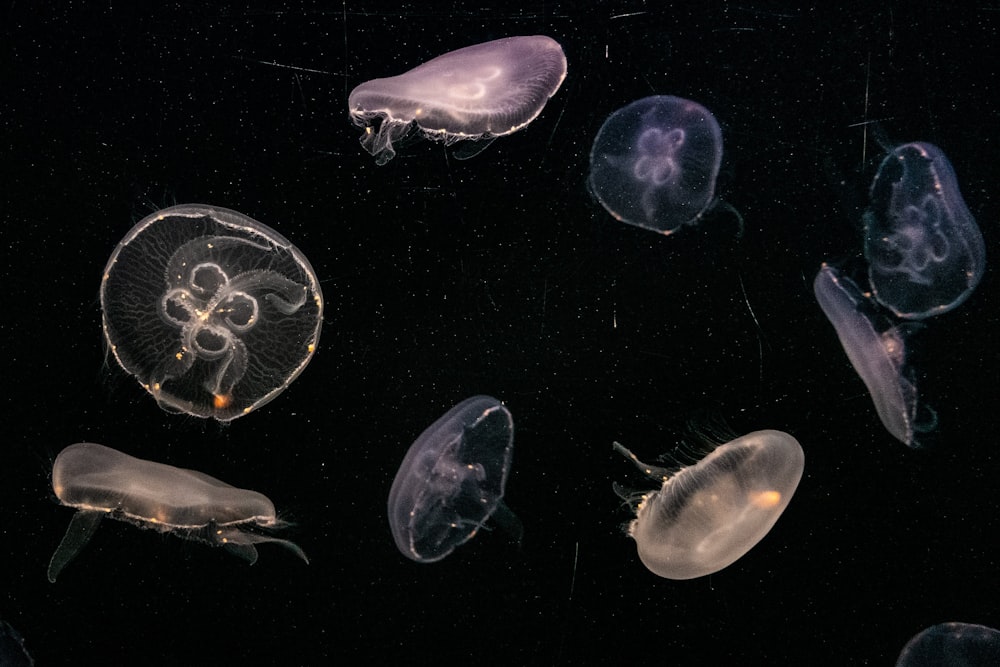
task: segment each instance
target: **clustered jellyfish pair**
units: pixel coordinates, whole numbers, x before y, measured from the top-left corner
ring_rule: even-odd
[[[516,526],[516,538],[520,537],[520,523],[502,501],[513,452],[513,416],[502,403],[493,397],[480,395],[466,399],[452,408],[425,430],[407,451],[391,487],[387,505],[390,528],[399,552],[416,562],[429,563],[440,560],[474,536],[482,525],[494,514],[508,518],[507,525]]]
[[[947,312],[964,303],[979,282],[985,269],[985,250],[982,235],[960,192],[954,170],[943,152],[931,144],[917,142],[895,146],[880,165],[871,187],[871,206],[863,216],[865,227],[864,253],[867,260],[871,295],[863,292],[853,280],[834,267],[824,263],[814,282],[814,292],[821,309],[833,325],[851,363],[867,387],[883,425],[897,439],[912,447],[919,446],[918,435],[933,429],[937,423],[933,410],[921,404],[913,373],[906,360],[906,341],[909,328],[904,324],[891,324],[883,308],[902,320],[920,320]]]
[[[123,369],[132,374],[166,411],[228,421],[245,415],[276,397],[302,372],[316,350],[322,323],[323,299],[317,277],[305,256],[276,230],[234,211],[191,203],[160,210],[137,223],[114,250],[104,270],[100,293],[105,342]],[[88,541],[104,516],[224,548],[252,563],[257,559],[255,543],[273,542],[286,546],[308,563],[304,553],[294,544],[266,533],[283,527],[270,500],[258,492],[235,488],[206,474],[136,458],[96,443],[79,443],[63,449],[54,462],[51,485],[60,503],[78,510],[50,563],[47,576],[52,582]]]
[[[52,488],[62,504],[77,510],[48,567],[48,578],[51,583],[87,543],[105,516],[187,539],[221,547],[253,564],[257,559],[255,544],[273,542],[284,546],[308,563],[307,557],[295,543],[268,534],[286,525],[277,516],[273,503],[261,493],[237,488],[203,473],[140,459],[96,443],[80,443],[67,447],[57,456],[52,473]],[[502,501],[513,452],[513,422],[511,414],[496,398],[476,395],[455,406],[423,432],[408,451],[395,478],[388,498],[388,518],[399,551],[416,562],[429,563],[442,559],[476,534],[480,527],[494,514],[520,538],[520,522]]]
[[[465,159],[481,152],[494,139],[523,129],[542,111],[548,99],[556,93],[567,73],[567,61],[560,45],[549,37],[536,35],[505,38],[463,48],[437,57],[401,75],[364,82],[351,92],[348,103],[351,120],[364,130],[360,143],[382,166],[396,155],[394,143],[414,132],[447,145],[471,139],[472,145],[455,155]],[[666,234],[695,221],[711,206],[722,156],[722,133],[713,115],[699,103],[673,96],[653,96],[634,102],[611,115],[602,126],[591,149],[590,187],[606,210],[618,220]]]
[[[804,454],[798,442],[785,432],[769,430],[751,433],[719,446],[696,464],[674,471],[647,465],[617,442],[614,449],[629,457],[647,475],[662,482],[662,489],[643,495],[628,532],[636,541],[640,559],[651,572],[668,579],[689,579],[717,572],[739,559],[768,533],[789,503],[803,474]],[[513,448],[513,420],[510,413],[496,398],[476,395],[456,405],[424,431],[410,447],[394,479],[388,499],[388,519],[395,542],[401,554],[419,563],[438,562],[475,535],[491,516],[520,539],[520,523],[502,501]]]

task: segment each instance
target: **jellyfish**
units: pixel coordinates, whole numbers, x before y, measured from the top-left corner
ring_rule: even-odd
[[[226,421],[238,418],[276,398],[305,368],[316,350],[322,322],[323,300],[318,279],[307,259],[296,247],[274,230],[235,211],[191,203],[164,209],[140,220],[117,246],[104,271],[100,294],[105,342],[123,369],[134,376],[166,411]]]
[[[910,329],[904,325],[890,326],[880,331],[876,327],[877,314],[870,299],[863,295],[855,283],[832,266],[823,264],[814,281],[814,293],[822,310],[835,329],[842,346],[854,368],[865,384],[874,403],[878,416],[889,433],[908,446],[918,447],[917,434],[932,430],[936,425],[936,416],[930,408],[919,404],[917,387],[906,362],[906,338]]]
[[[482,150],[495,138],[516,132],[532,122],[559,88],[567,73],[567,62],[561,46],[549,37],[537,35],[509,37],[462,48],[437,57],[401,75],[363,82],[349,94],[349,112],[353,123],[364,129],[361,144],[382,166],[395,156],[396,151],[393,143],[417,130],[426,138],[449,145],[462,140],[472,140],[480,143],[455,157],[468,159]]]
[[[457,547],[473,538],[487,519],[497,520],[517,538],[520,533],[520,522],[502,501],[513,449],[513,422],[510,412],[495,398],[480,395],[469,398],[456,405],[425,430],[408,450],[395,477],[388,499],[388,514],[391,531],[399,551],[408,558],[421,563],[430,563],[443,559]]]
[[[871,186],[872,205],[865,214],[865,255],[869,263],[869,277],[875,298],[899,317],[921,319],[950,311],[966,300],[982,278],[985,265],[985,249],[982,235],[959,190],[956,175],[948,159],[940,149],[928,143],[915,142],[894,147],[882,163]]]
[[[713,203],[716,182],[722,158],[722,138],[719,126],[712,113],[696,102],[672,96],[652,96],[634,102],[610,115],[597,133],[591,152],[589,182],[591,190],[607,211],[617,220],[667,235],[686,225],[694,224]]]
[[[59,574],[87,543],[105,516],[144,528],[220,547],[253,564],[258,556],[254,544],[272,542],[285,546],[308,564],[308,559],[300,548],[290,541],[253,531],[272,531],[288,525],[277,517],[273,503],[261,493],[234,487],[204,473],[136,458],[100,444],[83,442],[66,447],[56,458],[52,473],[52,487],[61,504],[77,510],[64,537],[53,555],[48,568],[48,580],[54,583]]]
[[[4,667],[30,667],[35,664],[25,645],[25,641],[18,631],[6,621],[0,620],[0,664]]]
[[[975,624],[956,622],[948,622],[939,624],[926,628],[908,641],[897,660],[896,667],[994,667],[1000,664],[1000,631],[990,627]]]
[[[803,474],[804,454],[798,442],[789,434],[775,430],[763,430],[750,433],[719,446],[697,463],[675,472],[643,463],[628,449],[616,442],[613,449],[631,460],[645,475],[662,482],[662,488],[643,495],[636,508],[636,518],[629,524],[628,533],[636,541],[639,559],[654,574],[668,579],[686,580],[718,572],[743,556],[769,532],[787,506]]]

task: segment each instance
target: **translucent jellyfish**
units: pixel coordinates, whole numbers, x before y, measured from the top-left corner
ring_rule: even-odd
[[[319,282],[309,262],[297,248],[272,229],[235,211],[192,203],[163,209],[138,222],[118,245],[105,267],[100,293],[105,339],[118,362],[168,411],[228,421],[244,415],[277,397],[303,370],[315,352],[322,324],[323,300]]]
[[[33,659],[28,652],[23,638],[15,628],[5,621],[0,620],[0,664],[4,667],[30,667],[35,664]]]
[[[871,188],[872,207],[865,214],[865,254],[869,264],[869,276],[875,298],[901,318],[921,319],[949,311],[965,301],[980,281],[985,269],[985,248],[980,230],[963,199],[952,166],[941,150],[930,144],[917,142],[896,146],[882,162]]]
[[[804,453],[798,442],[785,432],[764,430],[750,433],[718,447],[696,464],[674,471],[645,464],[621,444],[614,442],[614,449],[632,460],[639,469],[652,478],[663,482],[661,489],[644,494],[636,509],[636,519],[629,524],[628,532],[636,541],[639,558],[650,571],[661,577],[677,580],[691,579],[720,571],[742,557],[768,533],[785,509],[796,489],[803,473]]]
[[[663,234],[671,234],[686,224],[694,224],[712,203],[723,151],[721,131],[713,115],[699,103],[672,96],[652,96],[634,102],[612,114],[605,122],[595,138],[590,157],[589,187],[604,207],[615,219]]]
[[[897,660],[896,667],[995,667],[1000,664],[1000,631],[986,626],[956,622],[950,622],[932,626],[915,635],[905,646]]]
[[[388,517],[395,543],[403,555],[417,562],[428,563],[443,559],[457,547],[471,539],[491,516],[519,536],[520,523],[502,501],[513,449],[513,421],[510,413],[497,399],[487,396],[475,396],[456,405],[424,431],[411,446],[403,460],[392,485],[388,499]]]
[[[277,518],[273,503],[261,493],[234,487],[203,473],[136,458],[105,446],[93,443],[78,443],[65,448],[56,458],[52,473],[53,490],[62,504],[77,510],[64,537],[53,555],[48,568],[48,580],[53,583],[65,567],[87,543],[104,517],[128,522],[140,527],[224,548],[252,564],[257,560],[256,543],[273,542],[284,546],[308,563],[308,559],[298,546],[290,541],[252,531],[279,529],[287,525]]]
[[[483,150],[495,137],[507,135],[522,129],[538,116],[549,98],[556,93],[567,73],[567,62],[561,46],[549,37],[537,35],[511,37],[466,47],[437,57],[401,75],[368,81],[356,87],[349,96],[349,113],[354,124],[364,129],[361,144],[382,166],[396,154],[393,144],[414,130],[426,137],[449,145],[465,139],[480,141],[477,146],[455,157],[468,158]]]
[[[823,264],[814,281],[814,293],[822,310],[835,329],[839,339],[852,365],[868,389],[879,417],[890,434],[911,447],[917,447],[916,434],[934,429],[937,419],[932,410],[918,405],[918,392],[911,374],[906,364],[906,343],[907,327],[903,326],[890,326],[880,331],[875,324],[877,314],[872,303],[851,280],[829,265]]]

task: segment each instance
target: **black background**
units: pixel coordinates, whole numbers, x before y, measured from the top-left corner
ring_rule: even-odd
[[[823,260],[856,269],[868,186],[888,143],[931,141],[949,155],[993,261],[999,215],[997,129],[1000,6],[987,2],[963,11],[938,2],[829,3],[839,8],[807,9],[797,3],[421,2],[392,3],[5,3],[0,14],[0,233],[4,249],[2,336],[4,442],[0,470],[1,616],[21,632],[39,664],[361,663],[605,664],[639,660],[687,664],[891,664],[908,638],[931,623],[956,620],[1000,626],[997,548],[998,277],[991,267],[971,299],[913,336],[911,358],[922,395],[938,412],[940,426],[924,450],[911,450],[889,436],[812,295],[811,281]],[[321,278],[327,307],[319,352],[305,371],[276,401],[228,425],[167,414],[104,353],[97,295],[102,268],[115,245],[137,220],[166,205],[193,202],[234,208],[278,230],[305,252]],[[618,439],[649,461],[674,450],[689,427],[723,421],[737,434],[768,427],[788,431],[803,444],[807,467],[797,494],[770,534],[741,560],[714,575],[681,583],[660,579],[643,568],[621,526],[631,516],[610,487],[648,488],[646,480],[610,447]],[[347,93],[366,79],[396,74],[452,49],[515,34],[547,34],[563,44],[569,63],[568,79],[535,122],[468,161],[456,161],[439,143],[415,142],[382,168],[362,149],[347,116]],[[85,439],[208,474],[270,495],[313,563],[266,544],[253,568],[221,551],[108,520],[53,586],[45,568],[71,517],[50,492],[50,462],[63,447]],[[485,531],[440,563],[419,566],[395,551],[384,503],[397,466],[414,437],[452,405],[477,392],[500,397],[515,416],[516,446],[506,500],[526,526],[520,550],[499,531]],[[717,194],[744,216],[743,238],[723,209],[667,238],[613,220],[586,189],[589,147],[604,118],[624,104],[651,94],[674,94],[704,103],[722,124],[726,152]]]

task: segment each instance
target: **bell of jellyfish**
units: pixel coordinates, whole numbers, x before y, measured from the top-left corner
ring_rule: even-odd
[[[867,387],[879,417],[885,427],[895,438],[911,447],[919,447],[918,434],[932,430],[936,425],[936,416],[933,410],[920,404],[915,380],[906,362],[906,339],[908,331],[905,326],[889,326],[878,328],[875,323],[880,319],[874,305],[852,280],[830,265],[823,264],[814,281],[814,292],[821,309],[835,329],[840,342],[852,365]]]
[[[100,293],[105,341],[122,368],[135,377],[166,411],[225,421],[238,418],[276,398],[305,368],[316,350],[322,322],[323,300],[317,276],[303,253],[274,229],[234,211],[200,204],[179,205],[156,212],[137,223],[114,250],[104,270]]]
[[[948,159],[940,149],[928,143],[916,142],[894,147],[883,161],[871,186],[871,206],[865,214],[865,255],[869,264],[869,277],[875,298],[899,317],[921,319],[950,311],[965,301],[978,284],[985,270],[985,246],[979,227],[964,202],[955,173]]]
[[[694,224],[712,204],[723,151],[721,130],[712,113],[696,102],[672,96],[652,96],[634,102],[608,116],[598,133],[591,149],[589,181],[590,189],[608,212],[617,220],[666,235],[671,234],[687,224]]]
[[[253,564],[258,558],[255,544],[271,542],[284,546],[308,564],[308,559],[297,545],[289,541],[260,533],[282,528],[286,524],[277,518],[273,503],[261,493],[235,487],[203,473],[136,458],[114,449],[95,443],[77,443],[66,448],[57,456],[52,469],[52,487],[61,504],[77,510],[64,537],[52,557],[48,570],[48,580],[54,583],[58,575],[88,542],[104,517],[124,521],[143,528],[221,547]]]
[[[513,449],[513,421],[510,413],[497,399],[487,396],[474,396],[456,405],[425,430],[408,450],[393,481],[387,504],[389,523],[397,547],[404,556],[420,563],[430,563],[443,559],[457,547],[474,537],[482,525],[491,517],[519,540],[521,529],[520,522],[502,501]]]
[[[957,622],[947,622],[928,627],[909,640],[898,657],[895,667],[932,667],[947,666],[976,667],[994,667],[1000,664],[1000,631],[994,628],[976,624]]]
[[[363,82],[350,93],[348,104],[352,123],[364,129],[361,144],[382,166],[397,153],[393,144],[414,131],[429,139],[449,145],[464,139],[480,143],[455,156],[460,159],[471,157],[485,148],[496,137],[508,135],[526,127],[540,114],[546,103],[558,90],[567,73],[567,62],[561,46],[549,37],[537,35],[509,37],[466,47],[439,56],[400,75]]]
[[[662,482],[662,487],[643,495],[636,508],[636,517],[628,526],[628,533],[636,541],[639,559],[654,574],[668,579],[686,580],[718,572],[743,556],[769,532],[791,500],[803,473],[804,453],[798,442],[788,434],[774,429],[750,433],[718,447],[697,463],[675,472],[643,463],[628,449],[616,442],[613,449],[631,460],[647,476]]]

